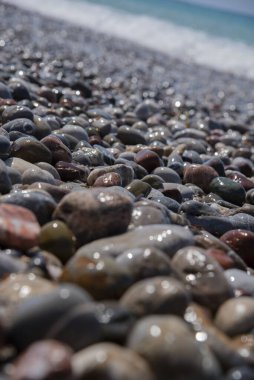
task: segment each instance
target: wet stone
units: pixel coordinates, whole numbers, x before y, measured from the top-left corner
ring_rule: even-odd
[[[0,197],[0,203],[21,206],[33,212],[40,224],[42,225],[48,222],[51,218],[53,212],[56,207],[56,203],[50,194],[45,191],[41,190],[34,190],[24,190],[10,193],[4,196]]]
[[[128,126],[122,126],[118,128],[117,135],[118,139],[124,144],[127,145],[135,145],[142,144],[146,145],[146,140],[141,132]]]
[[[9,192],[10,191],[12,187],[12,183],[9,175],[8,170],[6,166],[2,160],[0,160],[0,192],[1,194],[5,194]]]
[[[98,177],[108,173],[117,173],[121,177],[122,185],[123,186],[127,186],[134,178],[134,172],[132,168],[124,164],[117,164],[112,166],[96,168],[92,170],[88,177],[87,182],[88,186],[93,186]]]
[[[11,106],[8,106],[4,111],[2,114],[2,121],[5,123],[12,120],[16,119],[23,118],[29,119],[33,121],[34,116],[33,115],[32,111],[27,107],[19,105],[15,105]]]
[[[55,167],[60,176],[63,181],[79,181],[86,182],[87,179],[90,171],[89,170],[86,166],[75,163],[71,163],[62,161],[58,161],[55,165]]]
[[[43,249],[52,253],[59,258],[61,262],[65,263],[72,257],[75,251],[75,238],[71,231],[63,222],[55,220],[44,225],[41,230],[39,240],[39,246]]]
[[[71,152],[66,145],[63,144],[61,140],[57,137],[53,135],[50,135],[45,137],[40,141],[51,151],[52,157],[52,164],[54,164],[58,162],[59,161],[71,162],[72,159]]]
[[[15,157],[17,157],[29,162],[34,163],[41,161],[47,162],[50,163],[52,158],[50,150],[44,145],[40,142],[33,138],[26,137],[28,138],[23,137],[23,138],[18,139],[13,143],[11,147],[10,156]]]
[[[233,296],[233,290],[226,280],[222,269],[218,263],[202,249],[197,247],[187,247],[178,251],[174,256],[172,260],[172,266],[182,274],[184,279],[185,283],[191,291],[191,293],[196,301],[201,304],[214,311],[225,301]]]
[[[218,175],[216,171],[211,167],[206,165],[189,165],[184,169],[184,173],[183,182],[186,183],[190,183],[196,185],[206,192],[207,193],[208,193],[210,188],[209,186],[212,181],[213,180],[218,177]]]
[[[130,271],[130,272],[136,281],[157,276],[163,276],[174,274],[174,270],[171,266],[170,261],[164,253],[158,249],[154,248],[135,248],[133,249],[128,249],[118,256],[116,259],[117,262]]]
[[[21,178],[23,184],[29,185],[34,183],[35,182],[43,182],[48,183],[54,185],[56,184],[56,181],[52,174],[45,170],[43,170],[37,167],[35,170],[34,168],[25,170]]]
[[[149,184],[137,179],[134,179],[126,188],[127,190],[133,194],[136,198],[143,197],[147,197],[151,190],[151,186]]]
[[[236,296],[242,295],[253,296],[254,294],[254,279],[253,275],[249,274],[249,273],[242,270],[236,268],[232,268],[225,271],[225,276],[230,284],[233,288]]]
[[[131,218],[132,207],[132,202],[130,198],[113,187],[111,188],[100,188],[82,191],[66,195],[59,204],[54,214],[55,218],[63,220],[73,232],[77,239],[78,246],[87,243],[92,240],[98,239],[105,236],[114,235],[124,232],[127,228]]]
[[[77,378],[85,380],[96,379],[119,380],[117,379],[134,380],[138,380],[142,379],[151,380],[156,380],[152,373],[147,362],[137,354],[131,350],[122,347],[112,343],[98,343],[100,344],[93,345],[75,354],[72,359],[73,371]]]
[[[18,249],[25,250],[30,248],[37,244],[40,230],[37,220],[34,214],[30,211],[22,207],[8,204],[0,204],[0,241],[1,245]]]
[[[244,189],[242,185],[238,183],[237,183],[230,179],[225,177],[218,177],[211,181],[209,187],[209,188],[211,192],[213,192],[221,197],[225,200],[232,203],[237,205],[241,205],[244,203],[246,194]]]
[[[136,154],[135,158],[135,162],[145,168],[149,173],[153,171],[156,168],[161,166],[161,162],[159,156],[154,152],[148,149],[143,149],[145,150],[141,150]]]
[[[215,322],[216,326],[229,336],[234,336],[247,333],[252,331],[254,327],[254,301],[252,297],[240,297],[231,299],[222,304],[217,313],[215,318]]]
[[[178,317],[174,316],[150,316],[141,319],[137,322],[130,334],[128,341],[128,346],[148,361],[158,380],[165,380],[165,374],[169,374],[174,379],[184,379],[188,373],[189,378],[197,380],[214,380],[220,378],[221,371],[217,362],[204,342],[202,343],[198,342],[186,323]]]
[[[70,348],[54,340],[43,340],[30,345],[25,352],[24,352],[18,357],[10,371],[11,379],[20,380],[25,380],[29,379],[38,380],[48,380],[59,379],[68,380],[71,378],[72,374],[71,362],[72,352]]]
[[[132,312],[135,316],[140,317],[150,314],[170,314],[182,316],[187,306],[190,299],[188,292],[180,281],[170,277],[163,276],[159,276],[152,279],[146,279],[138,282],[130,287],[123,295],[120,301],[122,305]]]
[[[222,237],[221,235],[221,240],[232,248],[244,261],[247,265],[253,268],[254,268],[254,254],[253,249],[254,237],[254,233],[250,231],[237,229],[239,230],[233,230],[226,232]]]
[[[112,172],[108,172],[110,173],[105,173],[105,174],[98,177],[95,181],[93,185],[95,187],[107,187],[116,186],[120,186],[122,185],[122,181],[120,176],[118,173]]]

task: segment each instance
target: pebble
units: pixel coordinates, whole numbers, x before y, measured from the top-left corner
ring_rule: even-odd
[[[58,205],[54,214],[54,218],[63,220],[73,232],[77,239],[77,242],[79,246],[88,242],[94,240],[111,235],[115,235],[124,232],[127,228],[131,218],[131,214],[133,206],[130,197],[127,196],[113,188],[95,188],[97,189],[86,190],[66,195]]]
[[[254,301],[252,297],[243,296],[243,297],[234,298],[229,300],[222,304],[216,314],[215,318],[215,322],[216,326],[220,329],[226,334],[230,336],[235,336],[247,333],[252,331],[254,326],[253,324],[254,318]]]
[[[52,156],[50,150],[40,142],[33,138],[29,137],[23,137],[18,139],[12,144],[10,154],[13,157],[17,157],[29,162],[34,163],[41,161],[43,161],[49,163],[51,162]]]
[[[254,277],[248,273],[242,270],[236,268],[227,269],[224,273],[228,281],[234,289],[235,294],[238,295],[244,295],[253,296],[254,294]]]
[[[149,314],[170,314],[183,316],[190,299],[188,292],[180,281],[170,277],[162,276],[158,276],[151,279],[145,279],[134,284],[124,293],[119,302],[136,316],[139,318]]]
[[[233,296],[233,290],[227,281],[219,264],[210,256],[206,254],[205,250],[197,247],[187,247],[177,251],[172,260],[172,266],[183,275],[185,283],[191,291],[191,293],[196,301],[201,304],[214,311],[225,301]]]
[[[24,250],[28,249],[34,246],[38,243],[40,229],[39,225],[35,216],[32,212],[28,210],[23,207],[18,206],[9,204],[0,204],[0,244],[6,247],[10,247],[19,249]]]
[[[138,152],[135,157],[135,162],[143,167],[150,173],[155,169],[161,165],[160,156],[159,158],[158,154],[148,149],[143,149]]]
[[[64,380],[69,380],[72,376],[72,367],[71,362],[72,356],[72,352],[69,347],[53,340],[42,340],[31,345],[17,358],[10,372],[12,379],[19,380],[25,380],[29,379],[38,380],[44,380],[60,378]]]
[[[204,192],[208,193],[210,189],[210,185],[212,181],[216,179],[218,177],[218,173],[212,167],[205,165],[189,165],[184,169],[184,173],[183,182],[186,183],[191,183],[196,185],[201,188]],[[213,188],[211,188],[211,191],[213,191]]]
[[[240,206],[244,203],[246,195],[244,188],[240,183],[237,183],[230,179],[225,177],[217,177],[210,182],[209,187],[210,191],[213,192],[221,197],[225,200],[232,203]]]
[[[231,230],[227,232],[223,235],[221,236],[221,240],[232,248],[244,261],[248,266],[254,268],[254,256],[253,251],[254,233],[250,231],[238,229],[236,230]]]
[[[141,358],[138,354],[127,348],[122,347],[112,343],[98,343],[100,344],[93,345],[73,355],[72,364],[73,371],[77,378],[80,379],[86,380],[98,378],[112,380],[124,379],[125,380],[138,380],[142,379],[151,380],[155,380],[154,376],[145,360]]]
[[[177,316],[149,316],[139,320],[134,327],[130,334],[128,342],[128,346],[148,361],[158,380],[165,380],[165,374],[169,374],[173,378],[184,378],[188,372],[188,378],[201,380],[212,379],[219,379],[221,374],[220,367],[205,343],[198,342],[186,323]]]

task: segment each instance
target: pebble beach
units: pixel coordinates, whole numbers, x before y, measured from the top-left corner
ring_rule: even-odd
[[[176,59],[136,44],[15,7],[0,0],[0,380],[254,380],[254,80],[215,70]]]

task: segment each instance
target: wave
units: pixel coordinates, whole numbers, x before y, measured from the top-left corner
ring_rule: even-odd
[[[42,14],[66,20],[79,25],[90,28],[96,31],[123,38],[164,53],[187,62],[193,62],[210,68],[243,76],[254,79],[254,47],[241,42],[236,42],[229,39],[216,37],[211,36],[202,32],[144,15],[135,15],[108,7],[89,3],[84,1],[56,0],[43,0],[42,2],[31,0],[6,0],[11,3],[23,8],[36,11]]]

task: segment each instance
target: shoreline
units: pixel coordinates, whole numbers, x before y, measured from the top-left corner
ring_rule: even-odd
[[[241,107],[245,107],[247,103],[254,102],[253,80],[230,73],[222,72],[193,63],[188,63],[168,55],[117,37],[113,37],[84,27],[78,26],[54,17],[48,17],[32,11],[30,12],[3,1],[0,3],[15,11],[13,16],[9,14],[10,20],[2,24],[4,29],[8,29],[8,25],[15,24],[15,12],[19,18],[24,18],[23,25],[19,24],[19,29],[23,30],[23,38],[28,47],[31,42],[30,36],[33,36],[34,49],[41,49],[45,52],[52,54],[51,49],[56,49],[56,54],[75,54],[75,61],[82,59],[82,55],[86,55],[86,66],[93,65],[93,54],[100,70],[102,70],[104,76],[110,75],[113,67],[115,76],[124,75],[125,68],[135,76],[140,69],[149,73],[143,81],[158,87],[163,87],[163,82],[173,83],[176,91],[180,95],[187,95],[197,99],[197,91],[201,92],[200,97],[203,101],[205,94],[209,93],[213,98],[215,92],[225,91],[225,98],[228,102],[232,92],[236,98],[231,100]],[[20,45],[24,45],[22,39],[19,41],[20,33],[16,31],[15,37]],[[27,25],[26,18],[32,21],[32,25]],[[240,93],[238,97],[236,87]],[[2,51],[6,51],[6,45]],[[101,58],[104,64],[100,63]],[[112,59],[108,55],[112,55]]]

